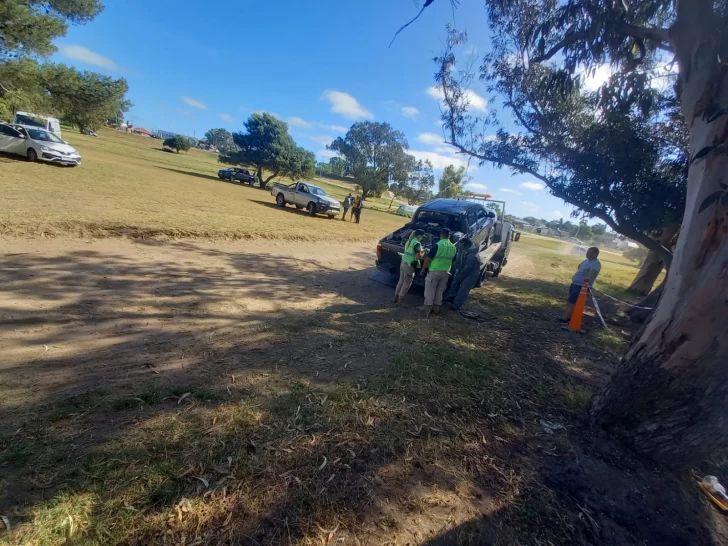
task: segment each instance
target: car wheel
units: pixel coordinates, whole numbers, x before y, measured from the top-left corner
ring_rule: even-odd
[[[276,202],[279,207],[285,207],[285,199],[282,193],[281,193],[277,195]]]
[[[29,148],[27,152],[27,157],[30,162],[35,162],[38,160],[38,156],[36,151],[32,148]]]
[[[307,209],[309,214],[309,216],[315,216],[316,214],[316,204],[312,202],[311,201],[308,205]]]
[[[328,219],[330,219],[330,220],[335,218],[335,215],[328,215]]]

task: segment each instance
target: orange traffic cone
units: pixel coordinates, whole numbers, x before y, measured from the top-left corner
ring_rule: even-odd
[[[568,325],[563,326],[564,329],[575,332],[586,333],[586,330],[582,330],[581,326],[589,288],[588,281],[585,281],[582,287],[569,323]]]

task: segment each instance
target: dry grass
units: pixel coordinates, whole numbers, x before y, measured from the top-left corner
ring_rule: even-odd
[[[290,208],[278,210],[269,192],[220,181],[216,174],[221,166],[214,155],[194,149],[186,153],[174,154],[161,151],[161,141],[105,130],[96,138],[81,135],[68,129],[63,136],[82,153],[83,165],[74,169],[42,164],[31,164],[12,156],[0,156],[0,192],[3,196],[3,210],[0,219],[0,234],[16,236],[52,236],[63,235],[97,237],[105,236],[226,238],[233,239],[259,238],[314,241],[335,239],[353,241],[372,241],[402,225],[402,218],[372,210],[365,210],[359,225],[329,220],[324,217],[311,218]],[[347,190],[338,186],[325,186],[334,190],[334,196],[343,198]]]
[[[612,367],[626,342],[622,333],[615,330],[584,338],[570,336],[551,322],[561,307],[572,257],[555,267],[539,253],[543,242],[527,238],[517,247],[518,269],[474,294],[470,305],[496,313],[498,320],[484,326],[453,315],[427,321],[414,312],[376,309],[295,314],[276,319],[277,342],[266,351],[235,353],[231,363],[218,356],[205,386],[184,381],[137,385],[130,396],[96,390],[28,413],[24,424],[0,438],[0,469],[4,478],[2,493],[19,501],[11,513],[14,532],[0,537],[0,544],[46,545],[155,544],[263,544],[267,545],[400,544],[426,545],[437,536],[451,544],[565,544],[665,542],[651,529],[680,519],[662,491],[677,487],[665,475],[645,470],[603,438],[593,439],[584,417],[592,393]],[[653,491],[657,498],[642,496],[636,501],[618,496],[636,490]],[[565,426],[554,434],[544,433],[543,421]],[[559,284],[544,280],[544,271],[558,271]],[[217,342],[224,345],[244,334],[231,332]],[[661,516],[644,511],[660,502]],[[225,376],[226,365],[240,371]],[[626,511],[613,514],[615,505]]]

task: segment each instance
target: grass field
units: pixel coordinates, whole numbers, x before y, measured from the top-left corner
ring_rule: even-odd
[[[322,217],[304,219],[305,214],[290,208],[278,210],[269,192],[220,181],[216,174],[221,167],[215,155],[194,149],[186,153],[175,154],[162,151],[161,141],[103,129],[97,138],[81,135],[69,129],[63,136],[82,153],[83,165],[74,169],[42,164],[31,164],[11,156],[0,156],[0,193],[3,197],[0,233],[8,235],[71,235],[88,236],[123,235],[139,238],[157,236],[245,239],[256,238],[315,241],[335,238],[351,241],[372,241],[402,225],[402,218],[372,210],[364,210],[361,224],[355,226]],[[323,184],[334,197],[342,199],[348,193],[345,185]],[[373,199],[371,205],[382,208],[384,200]]]
[[[69,132],[65,136],[81,151],[85,164],[72,170],[0,157],[4,256],[0,268],[0,412],[0,512],[12,526],[9,533],[0,522],[0,544],[16,546],[178,545],[450,545],[725,544],[725,526],[696,495],[692,478],[674,477],[639,460],[589,425],[587,414],[592,394],[605,383],[636,329],[612,303],[602,301],[610,329],[603,329],[591,311],[585,319],[589,336],[566,333],[553,320],[562,312],[569,279],[583,257],[571,254],[572,244],[523,233],[502,275],[472,293],[468,306],[498,317],[483,324],[450,312],[426,321],[416,309],[422,294],[410,294],[408,308],[393,308],[391,288],[372,282],[373,240],[404,223],[401,217],[366,209],[359,226],[276,208],[268,192],[218,181],[216,157],[196,150],[177,155],[160,151],[160,142],[108,131],[94,139]],[[604,251],[597,288],[623,298],[638,265]],[[350,191],[344,182],[316,180],[336,198]]]

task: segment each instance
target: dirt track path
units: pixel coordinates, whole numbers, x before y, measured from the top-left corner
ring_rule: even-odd
[[[249,357],[264,348],[268,360],[275,355],[269,349],[280,342],[287,321],[315,322],[317,312],[348,314],[386,307],[392,291],[367,279],[373,270],[374,248],[370,245],[327,245],[244,242],[209,244],[194,242],[138,242],[114,239],[88,241],[68,239],[40,240],[0,240],[0,380],[4,394],[0,407],[11,411],[94,389],[113,389],[125,384],[131,388],[146,380],[171,372],[182,372],[192,361],[209,360],[209,366],[194,366],[194,374],[207,375],[216,364],[216,355]]]

